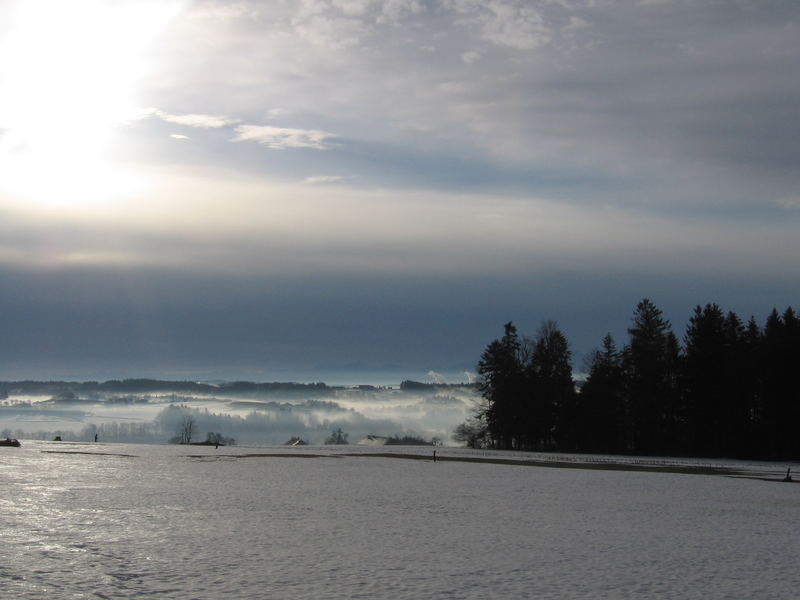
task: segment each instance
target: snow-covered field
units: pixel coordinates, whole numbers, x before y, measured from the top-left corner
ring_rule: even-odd
[[[86,598],[365,598],[376,599],[465,598],[795,598],[799,596],[800,485],[780,483],[782,465],[535,455],[556,468],[431,459],[432,448],[307,447],[303,448],[228,448],[106,444],[65,444],[23,441],[23,448],[0,448],[0,588],[6,597],[35,599]],[[439,458],[526,460],[533,456],[438,448]],[[653,471],[628,471],[582,468],[598,464],[613,467],[626,465]],[[369,456],[369,452],[415,454],[424,460]],[[702,470],[694,474],[662,472],[673,467]],[[729,474],[712,473],[712,468],[733,469]]]

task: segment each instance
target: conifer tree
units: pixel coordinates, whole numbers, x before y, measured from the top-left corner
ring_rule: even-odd
[[[762,331],[752,316],[746,325],[733,311],[725,314],[717,304],[697,305],[685,331],[685,352],[661,311],[648,299],[641,300],[634,311],[628,343],[620,353],[610,335],[605,336],[601,349],[592,354],[588,377],[579,394],[575,392],[568,341],[554,321],[545,321],[535,338],[521,341],[511,321],[505,325],[503,337],[489,344],[478,362],[479,386],[484,401],[474,418],[457,429],[457,438],[473,446],[541,450],[617,452],[780,459],[800,459],[800,399],[794,379],[800,359],[800,319],[790,306],[782,314],[773,308]]]
[[[494,446],[506,449],[515,447],[515,432],[519,431],[522,376],[522,367],[520,359],[521,345],[517,330],[511,321],[505,324],[503,337],[490,343],[483,353],[478,364],[479,383],[478,388],[487,402],[486,419],[488,433]]]
[[[726,318],[725,327],[726,345],[725,394],[727,398],[723,414],[722,423],[724,440],[722,450],[722,455],[740,458],[754,455],[754,417],[757,405],[758,357],[758,345],[760,341],[760,331],[753,318],[746,327],[740,318],[733,312],[729,312]]]
[[[551,449],[557,447],[563,450],[571,450],[575,448],[576,440],[575,426],[578,416],[576,412],[574,381],[572,376],[571,353],[568,342],[555,321],[550,320],[543,322],[534,342],[529,362],[526,368],[529,398],[524,405],[526,428],[529,437],[528,444],[541,449]]]
[[[780,438],[781,420],[786,417],[781,400],[781,379],[783,344],[783,322],[777,310],[773,308],[765,323],[761,346],[761,362],[760,366],[761,378],[761,399],[759,415],[759,445],[764,457],[774,459],[779,457],[783,454],[784,444]]]
[[[723,453],[729,432],[723,424],[727,414],[727,403],[730,399],[729,381],[732,350],[729,346],[724,313],[717,304],[708,304],[703,308],[697,305],[687,327],[685,338],[685,366],[682,384],[688,422],[689,452],[698,456],[717,456]]]
[[[781,316],[775,308],[767,319],[762,339],[761,350],[761,381],[760,430],[761,446],[767,458],[776,459],[800,458],[800,443],[796,431],[800,417],[800,400],[794,380],[800,353],[800,324],[794,310],[790,307]]]
[[[668,446],[674,445],[675,425],[672,419],[677,402],[677,375],[680,358],[678,341],[671,330],[669,321],[663,318],[662,313],[649,299],[643,299],[637,306],[634,314],[632,327],[628,328],[629,342],[624,351],[623,362],[625,385],[627,441],[629,450],[640,454],[656,454],[664,452]]]
[[[594,352],[591,359],[588,376],[578,397],[579,413],[579,450],[598,452],[623,452],[625,447],[622,431],[624,409],[623,402],[623,379],[621,355],[612,336],[608,333],[603,340],[601,349]]]

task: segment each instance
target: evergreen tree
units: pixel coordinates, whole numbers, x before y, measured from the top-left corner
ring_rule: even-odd
[[[571,353],[567,339],[554,321],[548,320],[543,323],[534,342],[529,362],[526,366],[529,399],[524,406],[526,417],[526,431],[529,437],[527,445],[542,449],[554,449],[571,450],[575,448],[576,440],[575,425],[578,417],[571,363]]]
[[[665,398],[665,425],[664,429],[665,441],[663,452],[670,454],[685,453],[686,445],[686,412],[681,397],[681,387],[680,380],[682,375],[684,359],[680,343],[677,337],[673,332],[669,331],[666,338],[665,357],[665,386],[664,390]]]
[[[708,304],[703,308],[697,306],[688,324],[685,339],[685,368],[682,382],[688,421],[689,451],[698,456],[720,456],[727,448],[726,440],[730,432],[723,424],[726,417],[730,395],[729,383],[732,350],[729,346],[729,336],[723,311],[715,304]]]
[[[758,400],[757,395],[758,365],[758,346],[760,342],[760,331],[753,318],[746,327],[735,313],[729,312],[725,321],[726,355],[727,361],[724,386],[727,399],[722,416],[723,439],[722,455],[741,458],[754,455],[754,417]]]
[[[603,339],[602,348],[593,353],[587,379],[578,397],[579,415],[579,450],[597,452],[612,453],[624,451],[625,447],[622,431],[623,417],[623,383],[622,358],[611,335],[607,334]]]
[[[579,395],[575,392],[568,341],[554,321],[545,321],[534,339],[521,341],[512,322],[505,325],[503,337],[488,344],[477,367],[480,375],[478,386],[484,400],[472,419],[458,428],[455,436],[471,446],[544,450],[622,452],[659,455],[681,453],[707,456],[756,457],[774,459],[800,459],[800,437],[795,433],[800,420],[800,401],[793,379],[800,356],[800,319],[790,306],[781,314],[773,308],[762,331],[752,316],[746,325],[733,311],[725,314],[717,304],[697,305],[685,331],[685,353],[662,312],[647,298],[636,305],[626,347],[619,353],[610,334],[591,358],[588,377]]]
[[[780,439],[781,419],[785,417],[781,400],[781,386],[783,321],[774,307],[766,321],[762,338],[760,371],[761,375],[761,399],[759,415],[759,446],[763,457],[773,459],[780,457],[783,452],[783,444]]]
[[[796,370],[800,362],[800,320],[792,307],[788,307],[783,314],[784,331],[782,363],[783,367],[780,388],[787,418],[780,433],[785,436],[788,457],[792,459],[800,459],[800,435],[797,434],[797,430],[800,425],[800,397],[796,382]]]
[[[795,432],[800,420],[800,408],[797,390],[793,380],[795,370],[800,359],[800,324],[794,311],[790,306],[781,316],[774,308],[767,319],[761,345],[761,383],[760,428],[761,448],[766,458],[775,459],[800,458],[800,442]]]
[[[485,415],[488,433],[494,447],[507,449],[513,448],[520,429],[520,408],[522,393],[522,383],[521,344],[515,326],[510,322],[505,324],[503,337],[490,343],[482,354],[477,370],[479,375],[478,388],[487,402],[487,406]]]
[[[559,412],[571,409],[571,397],[574,393],[574,384],[572,377],[571,355],[567,339],[554,321],[544,321],[535,338],[526,339],[522,349],[521,360],[523,371],[523,384],[524,395],[520,410],[520,423],[522,427],[519,437],[519,447],[531,450],[550,450],[555,448],[557,440],[555,436]]]
[[[630,451],[643,454],[658,454],[677,446],[674,437],[678,432],[674,419],[677,404],[677,379],[680,360],[678,342],[671,330],[669,321],[664,319],[661,311],[648,299],[643,299],[637,306],[634,314],[632,327],[628,328],[629,342],[623,353],[623,364],[625,383],[627,446]]]

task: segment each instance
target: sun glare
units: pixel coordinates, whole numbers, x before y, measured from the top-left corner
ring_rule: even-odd
[[[155,37],[181,7],[174,2],[113,2],[97,0],[60,1],[20,0],[6,12],[0,36],[0,157],[3,173],[0,183],[6,201],[19,205],[30,203],[47,206],[76,207],[110,201],[130,193],[135,176],[110,158],[114,133],[137,113],[137,85],[149,71],[148,50]]]

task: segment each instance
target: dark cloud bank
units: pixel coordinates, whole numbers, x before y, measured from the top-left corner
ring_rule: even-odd
[[[534,332],[545,318],[557,320],[572,344],[578,367],[581,356],[599,344],[606,331],[623,340],[634,306],[646,292],[667,315],[679,335],[695,304],[715,301],[745,317],[754,314],[760,323],[772,308],[790,306],[796,298],[792,281],[756,284],[731,278],[721,280],[641,273],[580,272],[519,274],[476,277],[296,277],[242,278],[180,273],[144,273],[92,271],[20,273],[6,270],[0,273],[4,292],[0,298],[0,336],[0,376],[4,379],[100,379],[139,377],[273,381],[282,380],[396,384],[407,378],[425,380],[429,370],[441,371],[450,382],[467,381],[463,371],[473,370],[484,346],[501,333],[503,323],[512,319],[523,332]]]

